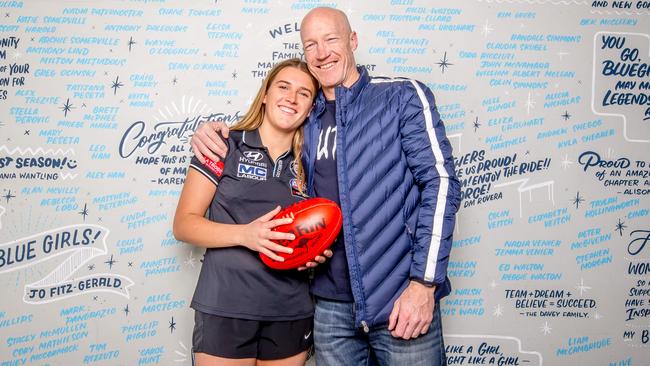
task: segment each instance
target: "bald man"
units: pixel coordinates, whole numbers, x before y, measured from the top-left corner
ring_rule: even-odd
[[[327,262],[316,267],[311,289],[316,301],[314,336],[317,365],[365,365],[376,362],[382,365],[446,365],[439,302],[452,289],[446,275],[456,213],[460,203],[460,185],[455,175],[451,148],[431,92],[424,84],[414,80],[370,77],[365,68],[357,67],[354,55],[359,41],[344,12],[331,8],[315,8],[303,18],[300,31],[306,60],[311,72],[320,81],[322,89],[304,126],[303,162],[307,176],[307,192],[312,196],[329,198],[340,204],[344,220],[342,233],[332,247],[333,255]],[[224,124],[205,123],[192,138],[192,147],[200,159],[205,155],[214,160],[225,153],[214,130],[227,134]]]

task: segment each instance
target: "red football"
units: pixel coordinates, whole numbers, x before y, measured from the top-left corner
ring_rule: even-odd
[[[324,198],[311,198],[296,203],[281,210],[273,219],[293,217],[293,223],[285,225],[278,226],[273,230],[283,232],[292,233],[296,236],[294,240],[281,240],[276,243],[293,248],[293,254],[281,253],[276,253],[286,260],[283,262],[276,261],[261,253],[260,256],[263,262],[271,268],[284,270],[297,268],[304,265],[309,261],[313,261],[315,256],[319,255],[334,242],[342,226],[342,217],[341,210],[335,202]]]

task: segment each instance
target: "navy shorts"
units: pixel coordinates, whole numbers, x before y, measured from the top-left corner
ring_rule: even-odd
[[[193,353],[204,353],[215,356],[234,359],[253,358],[264,360],[273,360],[286,358],[300,353],[309,349],[313,342],[313,317],[290,321],[261,321],[222,317],[197,311],[195,311],[195,324],[193,332]]]

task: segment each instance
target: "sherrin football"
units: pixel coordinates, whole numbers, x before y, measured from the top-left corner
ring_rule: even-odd
[[[260,253],[261,260],[268,266],[275,269],[284,270],[297,268],[304,265],[319,255],[334,242],[342,226],[342,217],[341,210],[335,202],[324,198],[311,198],[296,203],[281,210],[273,219],[293,217],[293,222],[286,225],[277,226],[274,231],[292,233],[296,236],[294,240],[277,240],[278,244],[293,248],[293,253],[276,253],[284,258],[284,262],[275,261],[264,254]]]

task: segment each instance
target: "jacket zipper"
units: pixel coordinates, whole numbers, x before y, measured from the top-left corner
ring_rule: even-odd
[[[368,334],[369,332],[369,328],[365,320],[362,320],[361,323],[364,333]]]

